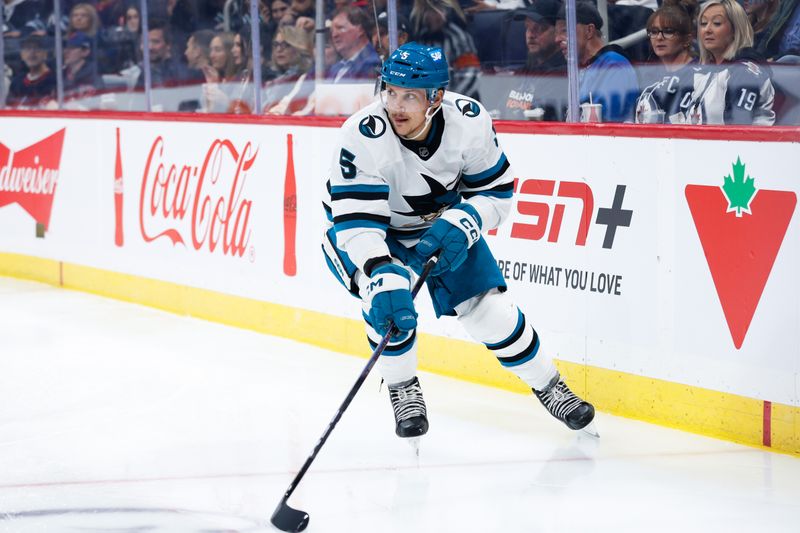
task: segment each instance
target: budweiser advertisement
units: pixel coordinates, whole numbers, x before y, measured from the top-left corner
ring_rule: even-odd
[[[0,208],[12,204],[17,204],[45,229],[49,228],[52,209],[60,174],[62,151],[66,129],[64,128],[29,146],[15,150],[0,142]]]

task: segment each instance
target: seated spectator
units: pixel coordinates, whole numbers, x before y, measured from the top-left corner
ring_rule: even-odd
[[[579,94],[579,103],[598,103],[602,105],[602,122],[619,122],[632,121],[634,109],[639,92],[638,81],[635,71],[621,48],[615,45],[605,45],[601,32],[603,21],[594,5],[586,2],[577,2],[576,7],[577,58],[580,71]],[[563,54],[567,57],[567,35],[565,10],[563,6],[559,12],[556,28],[556,35]]]
[[[770,59],[775,59],[789,55],[800,56],[800,0],[773,0],[765,2],[764,5],[753,0],[746,0],[744,6],[754,26],[754,47],[758,53]]]
[[[699,7],[696,0],[665,0],[662,6],[652,14],[647,24],[647,30],[650,43],[658,62],[647,77],[654,83],[645,82],[646,86],[637,102],[635,117],[636,123],[671,122],[673,117],[680,123],[686,109],[680,106],[688,104],[693,88],[693,80],[698,60],[693,47],[696,29],[696,15]]]
[[[313,63],[313,39],[312,34],[294,26],[281,26],[276,32],[272,45],[272,55],[271,68],[276,76],[266,84],[263,98],[264,112],[271,114],[290,114],[300,111],[305,107],[314,87],[314,79],[309,76]]]
[[[278,23],[280,22],[290,9],[290,2],[286,0],[273,0],[270,5],[272,17],[272,19]]]
[[[525,67],[514,73],[515,79],[519,80],[505,96],[504,103],[499,118],[517,120],[526,119],[525,110],[542,109],[535,115],[536,119],[551,121],[560,120],[560,111],[566,86],[563,82],[566,75],[566,61],[556,40],[555,26],[561,2],[557,0],[534,0],[529,8],[516,12],[514,20],[525,20],[525,37],[528,53]],[[551,78],[560,78],[561,84]]]
[[[92,56],[92,41],[90,37],[81,31],[73,33],[66,41],[63,52],[63,78],[65,99],[79,98],[90,95],[104,88],[102,78],[97,75]]]
[[[209,64],[203,68],[205,79],[202,89],[202,109],[209,113],[221,113],[226,111],[230,102],[230,97],[222,84],[235,81],[236,75],[236,67],[233,54],[234,35],[228,32],[220,32],[212,38],[209,49]]]
[[[214,37],[214,32],[211,30],[198,30],[191,35],[187,41],[186,48],[184,53],[189,71],[189,79],[205,79],[204,70],[210,63],[210,46],[211,42]]]
[[[67,38],[76,32],[81,32],[93,39],[96,37],[100,28],[100,19],[94,6],[88,3],[78,3],[73,6],[69,13],[69,25],[67,31]]]
[[[388,14],[384,11],[378,15],[376,29],[372,37],[372,43],[382,62],[389,54]],[[399,13],[396,20],[397,34],[397,45],[398,47],[412,40],[409,20]]]
[[[771,125],[776,121],[773,106],[775,93],[769,68],[751,47],[753,43],[753,31],[743,7],[735,0],[710,0],[702,6],[699,15],[698,34],[700,61],[704,67],[701,72],[695,74],[692,100],[685,114],[685,122],[693,124],[738,124]]]
[[[411,13],[411,21],[415,40],[424,45],[442,47],[450,69],[450,83],[447,90],[478,99],[478,82],[481,72],[477,49],[471,35],[466,31],[466,18],[457,0],[414,0],[414,6]]]
[[[149,24],[148,35],[148,45],[152,87],[162,87],[175,85],[188,80],[188,71],[184,66],[172,53],[172,36],[166,23],[162,21],[154,21]],[[137,87],[142,88],[144,84],[144,76],[142,72],[137,81]]]
[[[106,73],[116,73],[129,68],[141,62],[141,22],[138,6],[132,5],[125,10],[118,25],[103,30],[102,45],[105,49],[105,63],[101,65],[101,72]]]
[[[22,107],[36,107],[55,97],[56,87],[56,75],[49,67],[47,63],[48,57],[48,52],[44,38],[37,35],[30,35],[21,42],[20,55],[26,69],[13,77],[10,84],[7,101],[8,105]]]
[[[226,32],[220,32],[215,35],[210,42],[209,51],[209,64],[203,70],[205,77],[206,83],[216,83],[229,81],[234,78],[236,68],[234,62],[232,51],[234,40],[233,34]]]
[[[372,33],[372,20],[365,11],[357,7],[349,7],[334,13],[331,23],[330,35],[333,47],[342,59],[333,64],[325,73],[325,78],[335,84],[341,81],[364,80],[375,81],[381,61],[370,41]]]
[[[4,0],[3,9],[3,18],[2,37],[7,39],[23,37],[33,33],[40,35],[45,35],[47,20],[52,12],[52,8],[48,9],[44,0]]]

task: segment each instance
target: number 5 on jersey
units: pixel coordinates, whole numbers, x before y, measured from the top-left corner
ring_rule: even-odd
[[[342,147],[340,154],[340,158],[339,162],[343,178],[348,179],[353,179],[356,175],[356,168],[353,162],[356,156],[346,149]]]

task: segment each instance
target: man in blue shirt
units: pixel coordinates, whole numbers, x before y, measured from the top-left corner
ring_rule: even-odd
[[[595,6],[587,2],[577,2],[576,7],[576,25],[578,61],[580,70],[579,89],[579,100],[581,104],[589,102],[602,104],[602,122],[633,122],[633,113],[639,92],[638,78],[634,69],[621,47],[614,45],[605,45],[601,32],[603,21]],[[556,23],[556,37],[563,54],[567,56],[567,34],[565,9],[561,8]]]
[[[338,83],[343,80],[365,80],[375,81],[381,61],[370,41],[372,32],[371,19],[361,8],[350,6],[337,11],[332,18],[330,31],[332,44],[341,59],[330,67],[326,73],[326,78],[334,83]]]

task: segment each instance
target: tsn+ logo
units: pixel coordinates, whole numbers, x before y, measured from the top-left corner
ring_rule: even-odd
[[[630,227],[634,210],[623,208],[626,186],[617,183],[610,206],[595,208],[595,195],[591,187],[586,182],[561,181],[541,179],[517,179],[513,182],[516,195],[516,212],[512,214],[510,238],[537,241],[544,239],[549,243],[567,242],[569,237],[566,229],[562,231],[565,212],[580,209],[574,243],[577,246],[585,246],[592,225],[605,229],[602,245],[605,249],[612,249],[619,229]],[[489,234],[496,235],[498,230],[492,230]],[[570,213],[573,218],[576,213]]]

